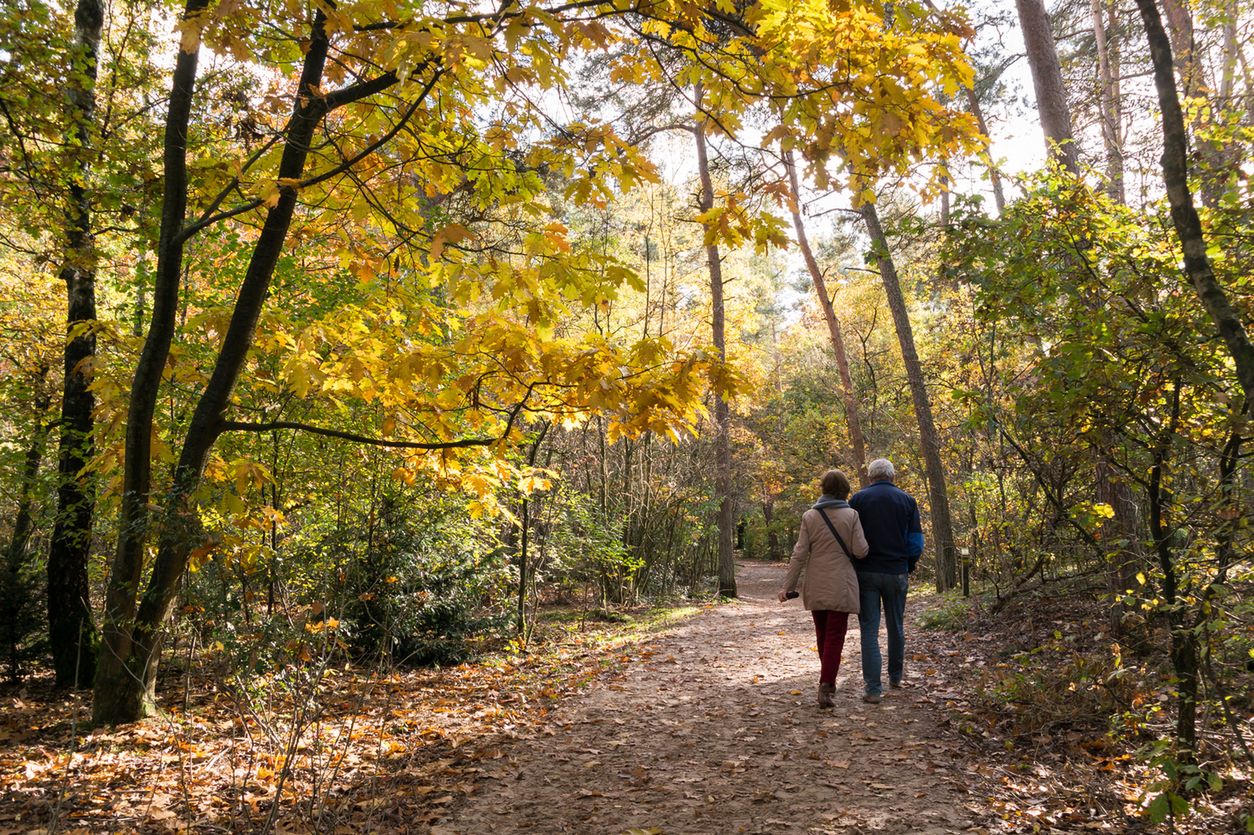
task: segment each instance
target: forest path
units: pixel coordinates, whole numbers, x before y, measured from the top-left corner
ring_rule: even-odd
[[[645,659],[628,667],[621,679],[601,683],[571,701],[550,719],[551,731],[516,745],[436,833],[620,833],[635,829],[664,833],[864,833],[940,833],[980,831],[965,790],[962,743],[940,723],[939,709],[918,686],[887,692],[880,705],[863,704],[856,618],[851,618],[833,711],[820,711],[815,705],[818,666],[811,619],[797,601],[781,606],[775,599],[784,566],[745,563],[738,570],[739,603],[716,607],[690,619],[649,647]],[[907,684],[918,652],[917,627],[907,624]]]

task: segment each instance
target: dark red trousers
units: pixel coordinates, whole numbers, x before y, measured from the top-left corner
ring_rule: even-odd
[[[812,615],[816,629],[817,647],[821,664],[819,683],[834,685],[839,668],[848,624],[848,613],[828,610],[813,610]]]

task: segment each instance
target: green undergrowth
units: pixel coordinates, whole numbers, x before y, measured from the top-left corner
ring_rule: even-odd
[[[924,596],[922,601],[926,608],[919,613],[917,622],[921,628],[929,630],[953,632],[961,631],[967,627],[972,609],[972,600],[961,596],[961,592],[952,591],[943,593],[932,593]]]

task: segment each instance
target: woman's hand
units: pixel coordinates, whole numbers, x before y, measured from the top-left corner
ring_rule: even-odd
[[[782,590],[778,592],[777,597],[780,603],[786,603],[789,598],[786,591]]]

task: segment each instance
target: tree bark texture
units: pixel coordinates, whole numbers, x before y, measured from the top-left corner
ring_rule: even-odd
[[[326,111],[325,98],[318,94],[329,48],[324,15],[320,10],[315,17],[298,87],[294,112],[285,132],[286,139],[277,174],[282,185],[277,203],[267,211],[258,240],[255,244],[214,369],[198,401],[185,436],[163,516],[163,524],[151,578],[135,614],[134,625],[124,637],[120,674],[108,682],[108,689],[123,696],[111,702],[123,706],[124,715],[104,716],[97,711],[98,722],[131,721],[155,710],[155,681],[164,624],[172,609],[177,590],[200,527],[191,496],[199,484],[208,455],[223,429],[224,413],[250,347],[260,313],[298,202],[297,190],[292,184],[301,178],[316,129]]]
[[[1043,0],[1016,0],[1020,25],[1023,35],[1036,96],[1039,114],[1052,158],[1073,174],[1079,174],[1078,159],[1071,129],[1071,120],[1054,40]]]
[[[726,597],[737,597],[733,544],[735,531],[732,489],[732,457],[730,441],[730,419],[729,406],[721,393],[715,392],[715,454],[716,458],[715,491],[719,504],[717,518],[719,595]],[[711,289],[712,313],[712,338],[721,362],[726,360],[724,291],[720,252],[717,244],[709,244],[706,249]],[[709,165],[705,129],[700,112],[701,91],[699,86],[695,93],[698,110],[695,134],[699,177],[701,186],[699,205],[702,212],[710,211],[714,204],[714,189]]]
[[[1174,68],[1179,78],[1180,88],[1185,96],[1191,98],[1201,95],[1205,82],[1205,75],[1201,63],[1198,59],[1192,15],[1187,3],[1176,0],[1163,0],[1163,9],[1167,18],[1167,30],[1173,57]]]
[[[1125,203],[1124,172],[1124,157],[1118,69],[1113,63],[1106,35],[1106,18],[1102,0],[1090,0],[1090,5],[1099,71],[1101,124],[1106,158],[1107,192],[1112,199],[1121,204]]]
[[[47,566],[47,600],[49,635],[56,685],[63,687],[88,687],[94,675],[96,633],[89,597],[88,572],[96,497],[94,479],[86,470],[94,452],[93,437],[94,396],[89,388],[96,349],[94,329],[96,316],[94,248],[92,236],[89,184],[99,47],[105,11],[101,0],[79,0],[75,9],[75,33],[67,88],[69,133],[67,145],[71,149],[66,227],[66,248],[60,272],[67,293],[67,339],[63,354],[64,368],[59,438],[57,504]]]
[[[895,265],[875,205],[867,204],[860,209],[873,246],[899,342],[918,423],[928,485],[932,528],[936,544],[936,582],[938,591],[946,591],[957,584],[956,551],[938,433],[935,426],[922,368],[915,346],[912,329]]]
[[[865,482],[866,472],[865,444],[861,426],[857,399],[850,373],[841,327],[827,289],[824,277],[810,247],[800,209],[799,183],[791,150],[783,151],[783,159],[788,172],[793,198],[791,209],[793,223],[799,247],[811,278],[826,321],[837,364],[849,435],[852,461],[856,468],[860,482]]]
[[[1248,403],[1254,403],[1254,349],[1242,320],[1216,277],[1206,250],[1206,241],[1190,190],[1188,179],[1188,143],[1184,119],[1175,85],[1171,45],[1154,0],[1136,0],[1147,36],[1163,124],[1164,148],[1161,163],[1173,223],[1182,247],[1185,271],[1235,362],[1238,378]]]
[[[151,480],[151,441],[154,413],[162,377],[175,331],[184,251],[182,235],[187,203],[187,134],[198,64],[198,41],[179,51],[173,72],[163,143],[164,186],[151,321],[132,382],[125,436],[124,469],[117,544],[107,584],[101,651],[94,684],[93,717],[97,723],[116,723],[136,720],[155,711],[155,704],[139,672],[130,666],[138,594],[148,533]],[[182,19],[190,21],[206,7],[208,0],[187,0]]]

